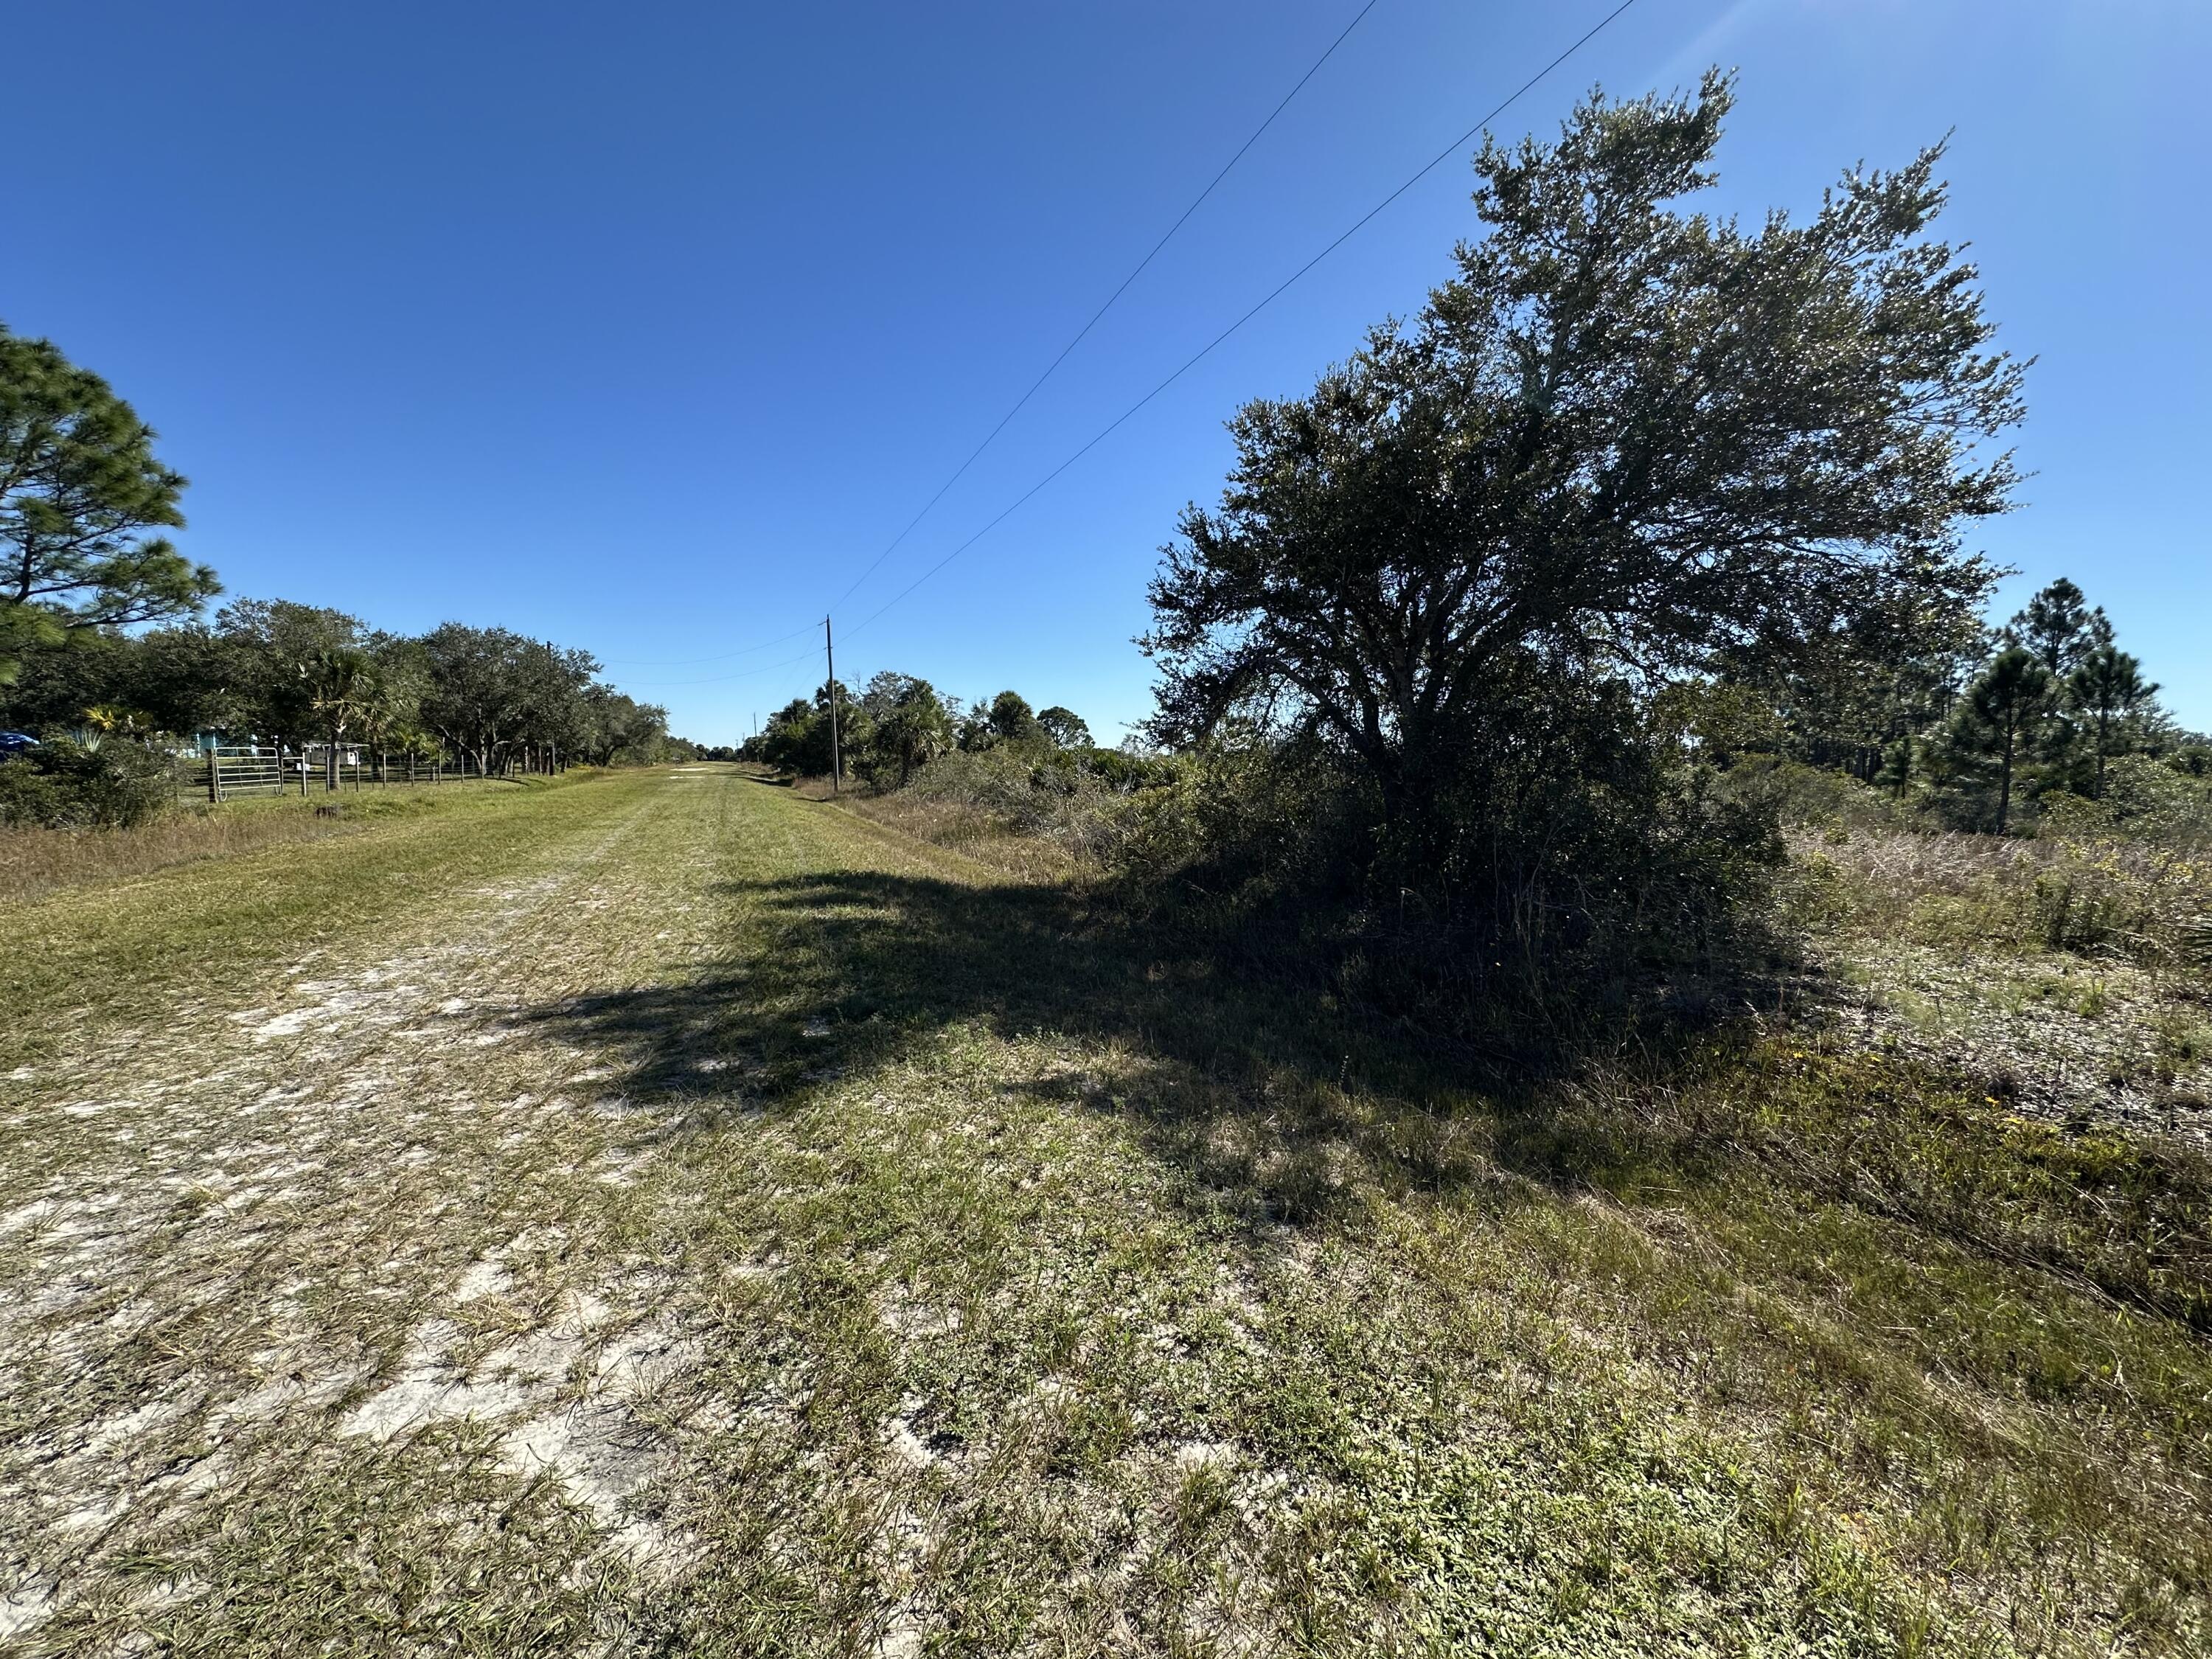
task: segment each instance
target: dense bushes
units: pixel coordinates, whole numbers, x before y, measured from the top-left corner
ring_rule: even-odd
[[[0,825],[65,828],[131,826],[151,818],[169,801],[172,787],[167,763],[161,756],[137,743],[118,741],[88,744],[58,738],[0,763]]]
[[[1395,820],[1370,781],[1316,740],[1243,735],[1203,744],[1173,784],[1135,795],[1112,861],[1127,902],[1206,933],[1212,948],[1273,972],[1307,972],[1333,993],[1431,1030],[1492,1040],[1540,1008],[1547,1024],[1629,1012],[1732,967],[1754,937],[1746,923],[1780,858],[1781,791],[1764,769],[1722,772],[1646,721],[1601,732],[1563,720],[1466,758],[1439,789],[1437,811]]]

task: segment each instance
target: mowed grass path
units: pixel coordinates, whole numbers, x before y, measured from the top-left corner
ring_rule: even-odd
[[[2118,1146],[2098,1178],[1920,1080],[1808,1037],[1747,1040],[1647,1073],[1504,1103],[1278,988],[1234,982],[1061,889],[1024,884],[726,769],[687,769],[556,787],[12,909],[0,986],[0,1649],[29,1654],[1844,1653],[2200,1651],[2206,1638],[2212,1368],[2203,1340],[2195,1166]]]

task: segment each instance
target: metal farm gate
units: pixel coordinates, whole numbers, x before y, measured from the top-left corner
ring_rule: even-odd
[[[295,792],[306,795],[327,789],[330,776],[327,746],[312,744],[303,751],[265,744],[206,746],[182,758],[178,775],[179,793],[211,802]],[[339,788],[354,791],[391,785],[437,784],[451,779],[482,776],[467,755],[428,758],[411,755],[386,756],[359,746],[340,747],[336,774]]]

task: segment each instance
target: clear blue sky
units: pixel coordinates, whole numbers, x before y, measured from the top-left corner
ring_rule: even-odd
[[[162,433],[164,458],[190,475],[188,551],[217,567],[230,592],[338,605],[390,629],[494,621],[595,650],[623,686],[668,704],[678,730],[713,742],[820,680],[803,637],[747,655],[700,661],[811,623],[910,516],[1356,10],[1360,0],[1107,0],[785,6],[72,3],[10,9],[0,318],[106,374]],[[1850,162],[1897,163],[1953,128],[1951,234],[1974,242],[2006,344],[2033,356],[2024,508],[1978,539],[2031,585],[2069,574],[2105,605],[2186,721],[2212,728],[2212,562],[2203,508],[2212,360],[2206,319],[2212,9],[2197,0],[1644,0],[1498,124],[1546,131],[1593,82],[1620,94],[1691,83],[1709,62],[1741,70],[1719,206],[1803,208]],[[1128,425],[880,621],[863,621],[1609,9],[1612,0],[1384,0],[997,445],[840,611],[842,678],[896,665],[965,696],[1006,687],[1078,709],[1107,738],[1149,708],[1143,586],[1182,502],[1216,495],[1228,449],[1220,422],[1246,397],[1299,392],[1375,319],[1414,308],[1473,222],[1464,161],[1449,161]]]

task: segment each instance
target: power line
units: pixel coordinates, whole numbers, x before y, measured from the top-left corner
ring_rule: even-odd
[[[675,682],[629,682],[640,689],[671,689],[690,686],[725,684],[773,672],[801,661],[811,660],[813,653],[811,649],[799,655],[772,664],[726,675]],[[816,623],[795,632],[811,635]]]
[[[609,663],[623,663],[632,666],[680,666],[726,660],[761,650],[811,632],[811,623],[786,634],[727,652],[690,659],[606,659]]]
[[[842,605],[907,538],[1042,386],[1218,186],[1380,0],[1368,0],[1105,300],[983,439],[908,523],[836,599],[831,610]],[[812,632],[812,623],[787,634],[728,652],[685,659],[617,659],[636,666],[674,666],[726,660]],[[712,684],[717,681],[702,680],[663,684]]]
[[[1291,274],[1000,513],[848,631],[848,638],[873,622],[960,556],[1123,425],[1441,164],[1446,161],[1634,5],[1638,0],[1621,0],[1613,9]]]
[[[1620,0],[1617,5],[1283,281],[1002,510],[848,631],[848,636],[872,623],[990,532],[1159,396],[1421,180],[1454,155],[1635,5],[1638,0]]]
[[[976,461],[1198,210],[1380,0],[1369,0],[1156,242],[984,438],[909,521],[833,603],[832,612],[844,603],[904,540]]]

